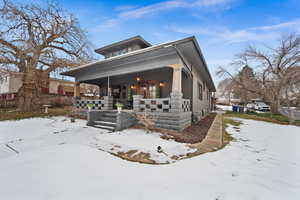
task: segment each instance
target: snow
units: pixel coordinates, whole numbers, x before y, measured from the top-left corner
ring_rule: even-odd
[[[224,111],[232,111],[232,106],[224,105],[216,105],[217,108]]]
[[[97,149],[96,144],[101,136],[105,134],[105,141],[114,141],[126,146],[133,146],[152,151],[151,143],[138,146],[127,137],[135,135],[135,131],[131,132],[125,132],[123,137],[114,134],[110,137],[106,135],[108,132],[84,126],[84,121],[78,121],[72,124],[61,118],[51,118],[47,119],[35,119],[16,121],[0,122],[0,139],[1,143],[0,168],[0,199],[10,200],[15,199],[70,199],[74,200],[79,199],[184,199],[239,200],[263,199],[300,199],[300,156],[299,152],[300,128],[295,126],[279,125],[257,121],[241,119],[240,133],[231,126],[227,129],[236,140],[219,151],[208,153],[189,159],[185,159],[175,163],[164,165],[153,165],[141,164],[123,160],[108,153]],[[20,151],[19,155],[9,150],[3,144],[10,141],[11,145]],[[165,149],[171,149],[177,145],[167,143]],[[139,138],[135,138],[136,142],[145,142]],[[153,134],[155,139],[159,139],[158,135]],[[152,141],[155,146],[157,141]],[[149,139],[148,134],[144,137]]]
[[[177,162],[170,157],[175,156],[184,155],[197,150],[192,149],[185,144],[176,142],[173,140],[165,140],[160,138],[160,133],[153,132],[149,133],[140,129],[130,129],[119,132],[111,132],[101,129],[86,126],[86,121],[77,119],[75,123],[70,123],[70,119],[63,117],[56,117],[52,118],[40,118],[28,119],[17,121],[6,121],[0,123],[0,144],[3,144],[0,148],[0,158],[10,156],[15,154],[15,152],[7,148],[6,144],[23,153],[27,151],[37,150],[41,147],[51,145],[74,144],[80,144],[87,145],[93,148],[97,148],[110,153],[127,152],[133,150],[137,150],[140,152],[149,153],[151,159],[159,163]],[[157,153],[157,147],[162,146],[164,153]]]
[[[196,151],[196,149],[192,149],[185,144],[181,143],[178,143],[173,140],[164,140],[160,138],[161,134],[156,132],[152,132],[148,133],[146,131],[138,129],[128,129],[123,131],[106,134],[98,135],[97,137],[97,141],[99,148],[105,151],[113,153],[122,152],[127,152],[131,150],[138,150],[138,152],[150,153],[150,159],[154,160],[158,163],[166,163],[175,162],[178,161],[171,158],[174,156],[186,155],[187,153],[191,153]],[[157,153],[157,147],[160,146],[164,153]]]

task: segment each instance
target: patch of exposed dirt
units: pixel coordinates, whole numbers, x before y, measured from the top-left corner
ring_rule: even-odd
[[[139,150],[131,150],[127,152],[119,152],[116,154],[115,155],[123,159],[135,162],[145,163],[150,164],[158,164],[155,161],[150,159],[150,155],[149,153],[139,152],[137,151]]]
[[[166,129],[156,128],[152,128],[149,130],[153,131],[162,133],[161,139],[172,139],[178,142],[192,144],[201,142],[206,136],[208,132],[208,131],[212,124],[216,116],[216,113],[212,113],[207,116],[196,123],[194,123],[190,126],[181,131],[177,131]],[[141,125],[135,125],[135,126],[131,128],[138,128],[143,129],[145,128]]]

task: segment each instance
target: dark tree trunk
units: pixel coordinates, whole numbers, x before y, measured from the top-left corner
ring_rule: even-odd
[[[25,112],[32,111],[36,111],[40,109],[42,105],[41,106],[42,103],[40,98],[42,93],[42,88],[48,87],[47,85],[49,84],[48,79],[48,75],[41,71],[33,69],[28,69],[23,75],[23,83],[21,88],[19,89],[18,94],[18,109]]]
[[[272,101],[270,106],[271,108],[271,113],[276,114],[278,114],[279,113],[280,103],[279,99],[276,98],[276,99]]]

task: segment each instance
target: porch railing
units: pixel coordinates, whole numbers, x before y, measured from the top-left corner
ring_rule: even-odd
[[[140,102],[139,107],[140,111],[158,112],[169,112],[170,110],[170,98],[156,98],[154,99],[140,99]]]
[[[134,98],[133,107],[135,111],[141,112],[145,111],[152,112],[190,112],[190,101],[189,99],[185,99],[179,98],[180,99],[165,98],[143,99],[140,95],[135,95]]]
[[[92,109],[93,110],[100,110],[104,109],[105,105],[104,100],[76,100],[76,108],[81,109],[88,109],[87,105],[89,104],[93,104]]]
[[[190,100],[188,99],[182,99],[182,106],[183,112],[189,112],[190,110]]]

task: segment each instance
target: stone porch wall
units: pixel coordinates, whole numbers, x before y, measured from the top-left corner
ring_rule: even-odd
[[[171,92],[170,98],[163,98],[147,99],[143,99],[141,95],[134,95],[133,98],[133,110],[137,112],[144,112],[142,111],[151,112],[170,112],[174,113],[179,112],[177,113],[186,112],[190,112],[190,100],[188,99],[184,99],[182,98],[182,94],[172,93]]]

